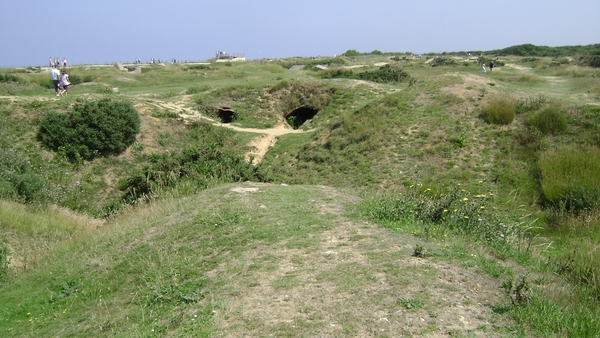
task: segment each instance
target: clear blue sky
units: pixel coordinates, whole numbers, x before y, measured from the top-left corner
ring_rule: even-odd
[[[348,0],[215,0],[211,1],[193,0],[65,0],[53,1],[31,0],[0,0],[0,67],[45,65],[49,56],[68,59],[71,64],[92,63],[129,62],[138,57],[145,61],[153,57],[157,59],[202,60],[214,57],[216,51],[245,53],[248,59],[274,58],[341,54],[347,50],[422,53],[498,49],[525,43],[548,46],[585,45],[600,43],[600,0],[505,0],[501,1],[447,0],[374,0],[370,1]]]

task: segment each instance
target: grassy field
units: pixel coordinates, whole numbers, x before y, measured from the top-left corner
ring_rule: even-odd
[[[266,336],[395,337],[399,336],[506,337],[595,337],[600,335],[600,217],[600,69],[579,66],[569,59],[498,57],[493,72],[482,73],[477,60],[455,57],[450,65],[428,56],[421,59],[370,55],[339,58],[263,60],[231,63],[143,65],[141,72],[127,72],[108,66],[75,66],[68,69],[73,83],[67,96],[54,97],[48,69],[0,69],[0,166],[0,336],[188,336],[211,337]],[[141,131],[126,151],[89,160],[73,159],[64,149],[52,150],[40,143],[39,130],[47,114],[71,114],[77,105],[106,98],[132,105],[140,115]],[[289,70],[293,64],[304,64],[303,70]],[[222,114],[234,111],[232,122]]]

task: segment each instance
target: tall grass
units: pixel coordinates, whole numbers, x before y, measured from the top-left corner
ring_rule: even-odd
[[[600,149],[595,147],[564,146],[557,149],[545,152],[540,157],[538,164],[541,176],[540,183],[545,199],[554,206],[574,212],[600,207],[600,162]]]
[[[494,124],[507,125],[512,123],[516,115],[517,107],[517,100],[509,96],[503,95],[499,96],[493,97],[484,109],[482,116],[488,123]]]
[[[553,104],[538,112],[530,116],[526,120],[527,124],[535,128],[544,134],[549,135],[549,134],[553,135],[561,133],[566,131],[568,126],[565,109],[557,104]]]

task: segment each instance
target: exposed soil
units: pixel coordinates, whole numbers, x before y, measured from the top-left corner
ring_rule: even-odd
[[[492,326],[504,326],[506,318],[492,312],[492,306],[503,302],[498,280],[480,275],[471,268],[464,268],[430,258],[411,257],[416,242],[414,238],[387,231],[374,224],[352,222],[340,215],[343,205],[351,196],[344,195],[332,188],[320,187],[330,198],[314,201],[322,214],[332,218],[336,228],[319,233],[313,238],[317,244],[306,249],[291,249],[284,243],[249,250],[240,263],[235,258],[207,273],[209,278],[217,278],[228,273],[233,266],[248,265],[265,260],[265,254],[272,255],[273,269],[253,272],[251,280],[243,275],[228,282],[232,294],[226,300],[226,307],[215,312],[215,325],[220,328],[219,337],[264,336],[269,332],[277,336],[284,330],[291,336],[310,336],[318,330],[319,337],[403,337],[407,336],[434,337],[464,336],[475,337],[499,336],[493,332]],[[252,199],[252,194],[261,192],[261,184],[248,183],[229,189],[233,193],[239,194],[241,199]],[[345,275],[356,270],[357,283],[336,279],[335,270]],[[273,287],[286,278],[294,281],[290,287]],[[261,205],[261,208],[270,209],[271,205]]]

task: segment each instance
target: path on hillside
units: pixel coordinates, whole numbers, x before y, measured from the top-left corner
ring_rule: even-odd
[[[209,122],[215,126],[226,128],[241,132],[245,132],[261,134],[249,142],[248,145],[251,149],[245,156],[245,160],[255,165],[259,164],[262,160],[270,147],[274,146],[280,136],[288,134],[297,134],[315,131],[313,129],[309,130],[293,129],[283,118],[275,124],[274,128],[266,128],[262,129],[256,128],[245,128],[221,122],[206,116],[199,112],[190,108],[185,107],[185,100],[173,103],[155,102],[160,107],[168,110],[177,112],[185,120],[196,120],[201,119]]]

